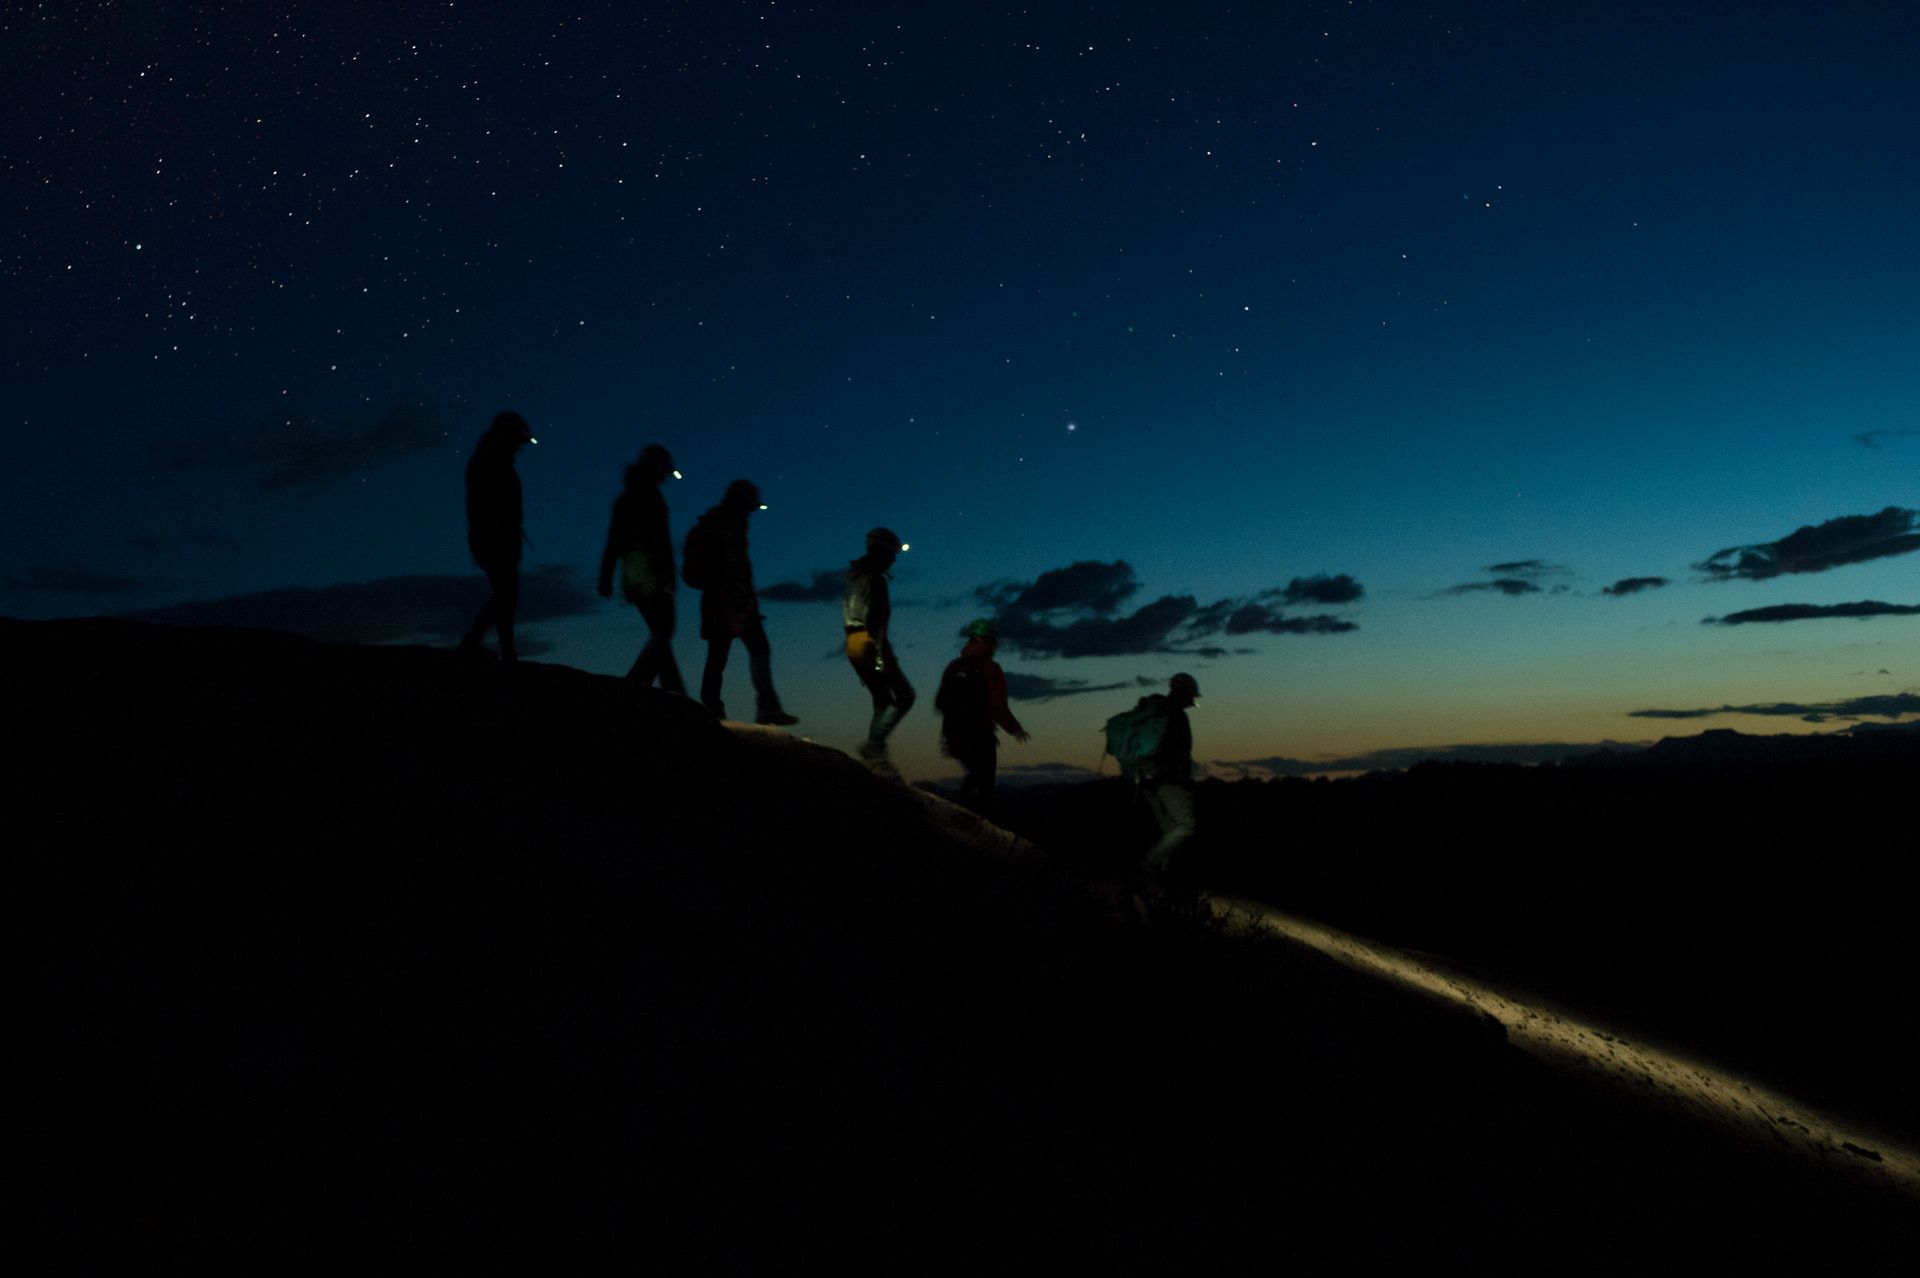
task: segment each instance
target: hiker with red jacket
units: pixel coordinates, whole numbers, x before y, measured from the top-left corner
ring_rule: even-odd
[[[649,638],[627,675],[640,685],[649,688],[657,677],[663,690],[684,694],[685,686],[671,647],[676,623],[676,576],[667,505],[659,488],[668,477],[677,475],[671,455],[661,444],[649,444],[626,470],[623,490],[614,503],[598,575],[598,594],[611,599],[613,572],[619,566],[623,596],[637,607],[647,625]]]
[[[472,557],[488,578],[491,594],[457,647],[465,655],[479,655],[481,639],[489,628],[497,629],[502,662],[517,662],[513,625],[517,604],[520,563],[525,536],[522,523],[522,489],[513,463],[521,446],[536,442],[524,417],[510,410],[497,413],[475,448],[464,473],[469,546]]]
[[[709,644],[701,690],[701,702],[717,717],[726,717],[721,697],[722,677],[733,641],[739,638],[748,652],[750,674],[757,698],[756,724],[788,727],[799,720],[784,710],[772,683],[770,647],[759,608],[748,549],[747,520],[763,507],[758,487],[747,479],[737,479],[728,486],[721,502],[703,514],[687,538],[682,565],[683,577],[701,592],[701,635]]]
[[[916,692],[902,672],[890,641],[890,571],[905,545],[889,528],[877,527],[865,534],[866,554],[849,563],[843,606],[843,627],[849,663],[872,699],[873,713],[867,738],[858,747],[859,756],[875,771],[890,776],[894,770],[888,755],[887,738],[916,701]]]
[[[992,803],[997,763],[996,725],[1024,743],[1030,736],[1009,709],[1006,676],[993,657],[997,646],[997,630],[989,619],[975,619],[961,631],[966,640],[961,654],[947,665],[936,695],[935,709],[942,717],[943,751],[965,770],[958,794],[962,804],[984,812]]]

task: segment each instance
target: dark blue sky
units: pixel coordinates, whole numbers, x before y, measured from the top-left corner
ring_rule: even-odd
[[[1904,4],[742,5],[115,5],[9,9],[4,161],[10,464],[0,550],[0,611],[24,617],[151,610],[305,588],[191,611],[374,640],[437,634],[482,596],[460,526],[460,463],[494,410],[518,407],[543,441],[522,458],[533,562],[572,566],[543,577],[547,658],[616,672],[639,643],[637,617],[585,595],[620,468],[650,439],[672,447],[687,477],[669,492],[679,532],[739,474],[766,491],[753,538],[763,587],[836,569],[878,522],[912,541],[897,582],[907,672],[930,688],[962,622],[1054,571],[1084,564],[1006,662],[1034,695],[1104,688],[1022,706],[1037,739],[1006,762],[1093,762],[1092,723],[1181,666],[1201,678],[1200,753],[1216,760],[1324,760],[1406,745],[1649,738],[1670,727],[1631,711],[1768,707],[1708,725],[1804,728],[1919,690],[1920,397],[1920,15]],[[857,735],[863,697],[834,647],[831,603],[768,603],[778,676],[806,731],[837,743]],[[901,741],[909,766],[937,772],[928,720]]]

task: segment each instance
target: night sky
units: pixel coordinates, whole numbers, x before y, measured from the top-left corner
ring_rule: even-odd
[[[667,486],[677,539],[736,476],[764,490],[751,532],[780,690],[806,736],[851,747],[871,708],[840,652],[839,576],[876,523],[912,544],[895,575],[897,646],[923,698],[894,741],[908,776],[942,775],[930,694],[967,618],[995,614],[1029,744],[1003,748],[1002,766],[1095,764],[1100,721],[1180,668],[1197,675],[1196,754],[1223,776],[1389,761],[1403,748],[1647,740],[1709,727],[1818,732],[1920,713],[1920,8],[1905,3],[1039,4],[187,4],[62,2],[6,5],[1,253],[10,444],[0,525],[0,613],[23,617],[120,614],[295,628],[327,639],[452,643],[487,593],[465,550],[461,466],[494,411],[519,409],[541,440],[520,455],[530,542],[521,619],[529,656],[622,673],[645,637],[634,609],[593,595],[593,573],[622,469],[648,441],[666,443],[686,477]],[[677,653],[691,677],[704,656],[687,593]],[[744,653],[735,651],[727,699],[750,706]]]

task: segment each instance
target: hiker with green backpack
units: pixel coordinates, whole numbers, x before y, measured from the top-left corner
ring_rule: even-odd
[[[1183,671],[1172,676],[1167,693],[1143,696],[1133,709],[1111,717],[1106,723],[1107,751],[1115,757],[1123,776],[1136,782],[1162,834],[1141,856],[1142,867],[1155,877],[1164,879],[1174,853],[1191,839],[1196,831],[1191,728],[1185,711],[1199,698],[1197,680]]]

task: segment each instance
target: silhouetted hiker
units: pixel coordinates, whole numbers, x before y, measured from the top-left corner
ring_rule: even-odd
[[[864,556],[849,562],[843,605],[843,622],[848,660],[871,698],[874,709],[868,735],[858,748],[859,756],[878,772],[893,773],[886,740],[914,703],[917,694],[899,667],[889,636],[890,613],[889,573],[903,547],[900,538],[890,530],[879,526],[866,533]]]
[[[1196,680],[1184,671],[1171,677],[1168,693],[1143,696],[1133,709],[1111,717],[1106,724],[1107,748],[1119,764],[1122,774],[1136,781],[1161,831],[1161,837],[1142,855],[1141,866],[1157,879],[1164,878],[1174,853],[1195,835],[1191,728],[1185,711],[1199,698]]]
[[[457,648],[463,653],[479,653],[482,636],[489,627],[497,628],[502,661],[518,661],[512,627],[517,604],[519,565],[525,536],[522,524],[522,491],[513,462],[520,447],[536,442],[525,419],[515,411],[499,412],[475,447],[465,471],[468,540],[472,557],[488,577],[492,593]]]
[[[997,767],[996,724],[1024,743],[1030,736],[1009,709],[1005,674],[993,658],[997,645],[997,632],[991,620],[975,619],[961,631],[967,639],[961,654],[947,665],[936,694],[935,711],[941,715],[944,752],[961,764],[965,772],[958,792],[961,802],[983,812],[991,805]]]
[[[740,639],[748,652],[750,674],[757,697],[756,723],[785,727],[799,721],[783,709],[772,684],[770,650],[758,604],[748,550],[747,524],[750,516],[762,507],[759,490],[752,482],[741,478],[729,485],[720,503],[703,514],[689,534],[684,548],[682,571],[684,579],[701,592],[701,635],[709,644],[701,690],[701,702],[718,717],[726,716],[721,694],[723,674],[734,638]]]
[[[671,647],[676,621],[676,578],[667,507],[659,486],[675,472],[672,455],[660,444],[649,444],[626,470],[623,490],[614,502],[598,576],[598,590],[601,598],[611,598],[614,567],[619,566],[624,597],[637,607],[649,629],[649,638],[627,675],[642,686],[651,686],[656,677],[665,691],[684,694],[685,686]]]

